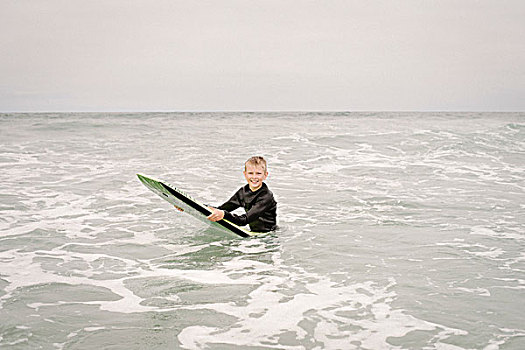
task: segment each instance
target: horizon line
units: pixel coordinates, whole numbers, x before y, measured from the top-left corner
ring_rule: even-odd
[[[35,114],[54,113],[82,113],[86,114],[91,113],[113,113],[117,114],[122,113],[523,113],[525,110],[463,110],[461,109],[455,110],[381,110],[303,110],[297,109],[299,110],[97,110],[93,111],[87,110],[22,110],[0,111],[0,114],[26,114],[31,113]]]

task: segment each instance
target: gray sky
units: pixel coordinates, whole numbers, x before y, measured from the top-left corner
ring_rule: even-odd
[[[81,0],[0,0],[0,111],[239,110],[418,110],[525,111],[525,1],[495,0],[344,0],[294,1],[284,0]]]

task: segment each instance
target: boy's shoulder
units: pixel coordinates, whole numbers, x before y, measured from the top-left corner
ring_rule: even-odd
[[[273,195],[273,194],[268,185],[264,182],[263,181],[262,188],[266,191]]]
[[[274,196],[273,193],[265,182],[264,181],[261,187],[257,192],[261,193],[261,195],[265,197],[272,198],[272,200]]]

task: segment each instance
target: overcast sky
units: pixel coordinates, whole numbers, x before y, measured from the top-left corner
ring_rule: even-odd
[[[0,111],[79,111],[294,110],[395,111],[418,110],[525,111],[525,0],[491,0],[343,0],[298,1],[272,0],[0,0]]]

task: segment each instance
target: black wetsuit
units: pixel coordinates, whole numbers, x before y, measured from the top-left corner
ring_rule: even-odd
[[[261,187],[257,191],[252,192],[248,184],[241,188],[226,202],[217,208],[225,211],[224,219],[225,219],[237,225],[242,226],[248,224],[252,232],[267,232],[277,229],[276,220],[276,215],[277,203],[267,185],[264,182]],[[240,215],[233,214],[230,212],[242,206],[247,213]]]

